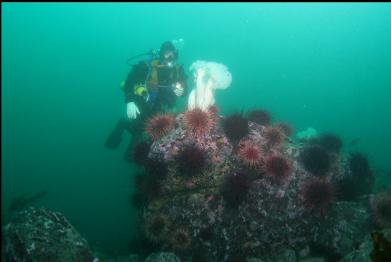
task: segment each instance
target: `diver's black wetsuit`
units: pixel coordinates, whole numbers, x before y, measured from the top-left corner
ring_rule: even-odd
[[[105,143],[105,147],[112,149],[117,148],[121,142],[122,138],[122,134],[125,129],[132,134],[132,139],[126,150],[124,157],[126,161],[133,162],[133,153],[134,147],[141,139],[145,121],[154,114],[172,108],[175,104],[177,98],[173,90],[173,85],[178,82],[184,87],[184,95],[187,94],[186,76],[182,66],[178,65],[171,67],[166,66],[158,60],[153,60],[152,62],[140,61],[138,64],[134,65],[129,73],[125,83],[125,103],[134,102],[139,109],[140,113],[136,119],[121,118],[116,127],[110,134]],[[146,83],[149,95],[148,102],[145,96],[135,94],[135,85]]]

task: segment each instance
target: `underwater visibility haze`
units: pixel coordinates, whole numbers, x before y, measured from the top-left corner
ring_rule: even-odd
[[[85,250],[71,250],[61,256],[67,261],[87,261],[95,256],[104,261],[133,254],[143,259],[153,252],[172,252],[182,261],[239,261],[244,258],[283,255],[289,257],[290,248],[303,257],[325,257],[329,262],[348,257],[358,244],[374,241],[370,256],[377,262],[391,254],[377,251],[377,245],[391,247],[391,197],[390,193],[391,175],[390,157],[391,147],[391,3],[57,3],[2,3],[2,196],[2,229],[7,261],[18,261],[18,257],[38,256],[28,235],[52,236],[33,221],[51,221],[56,232],[71,232]],[[135,163],[123,160],[131,137],[126,131],[122,142],[114,151],[104,145],[119,119],[128,117],[123,85],[133,64],[150,56],[137,55],[159,49],[164,41],[174,41],[178,50],[178,63],[183,65],[188,90],[177,100],[176,111],[146,121],[143,136],[145,140],[136,147]],[[58,242],[52,249],[68,250],[63,242]]]

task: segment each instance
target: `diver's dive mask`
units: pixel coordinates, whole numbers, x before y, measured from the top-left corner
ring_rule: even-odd
[[[175,62],[176,56],[175,52],[172,51],[168,51],[164,53],[163,58],[163,63],[167,66],[171,68],[175,65]]]

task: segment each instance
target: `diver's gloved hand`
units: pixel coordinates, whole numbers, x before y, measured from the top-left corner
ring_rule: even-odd
[[[127,105],[127,115],[129,119],[136,119],[138,114],[140,114],[140,112],[138,108],[134,102],[129,102]]]
[[[182,96],[184,92],[184,89],[180,83],[175,83],[174,86],[174,92],[176,96]]]

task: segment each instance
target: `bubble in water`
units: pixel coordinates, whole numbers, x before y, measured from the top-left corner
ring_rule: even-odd
[[[173,40],[172,42],[175,47],[177,50],[181,50],[182,49],[184,44],[184,39],[182,38],[178,38],[180,39]]]

